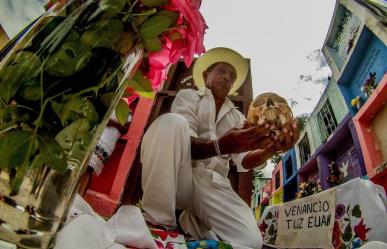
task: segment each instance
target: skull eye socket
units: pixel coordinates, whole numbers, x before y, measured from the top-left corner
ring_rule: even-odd
[[[261,105],[264,105],[266,102],[264,98],[260,98],[256,100],[253,102],[253,107],[257,107]]]
[[[276,102],[283,103],[287,103],[285,99],[277,95],[273,95],[272,97],[271,95],[272,100],[274,100]]]

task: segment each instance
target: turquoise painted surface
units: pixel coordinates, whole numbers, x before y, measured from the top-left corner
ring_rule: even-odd
[[[320,132],[320,128],[317,120],[317,116],[321,109],[328,99],[332,107],[333,113],[335,117],[338,125],[342,121],[349,111],[348,107],[345,102],[344,98],[341,94],[340,90],[336,82],[330,81],[322,95],[318,103],[311,114],[309,119],[307,125],[310,130],[312,140],[311,142],[309,138],[310,145],[312,155],[317,148],[322,144],[322,137]],[[314,150],[311,149],[314,148]]]

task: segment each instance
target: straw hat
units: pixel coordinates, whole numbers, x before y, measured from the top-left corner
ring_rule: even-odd
[[[247,75],[249,66],[248,61],[235,51],[231,49],[223,47],[218,47],[209,50],[200,57],[195,63],[193,69],[193,76],[195,83],[199,89],[204,89],[205,83],[203,76],[203,72],[209,67],[213,64],[220,62],[225,62],[233,66],[236,71],[237,77],[230,90],[229,95],[233,94],[238,90],[245,80]]]

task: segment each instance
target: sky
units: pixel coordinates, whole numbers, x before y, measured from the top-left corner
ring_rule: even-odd
[[[226,0],[202,0],[201,11],[206,21],[208,28],[206,32],[204,43],[207,50],[216,47],[222,46],[231,48],[239,52],[245,57],[250,58],[252,77],[253,97],[265,92],[274,92],[284,97],[288,102],[296,116],[306,113],[308,114],[312,112],[326,86],[328,77],[331,72],[321,52],[329,27],[332,18],[336,0],[298,0],[288,1],[240,0],[236,1]],[[274,165],[268,161],[268,165],[263,171],[265,175],[271,176]]]
[[[8,36],[12,38],[20,32],[27,25],[33,21],[43,13],[44,13],[44,4],[49,0],[0,0],[0,22]]]

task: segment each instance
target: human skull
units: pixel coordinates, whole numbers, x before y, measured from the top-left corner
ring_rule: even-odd
[[[279,127],[281,127],[291,122],[293,118],[292,112],[285,99],[278,95],[277,94],[268,92],[269,93],[264,93],[257,96],[251,104],[248,112],[247,119],[250,124],[257,125],[255,124],[261,125],[266,122],[269,123],[274,124]]]

